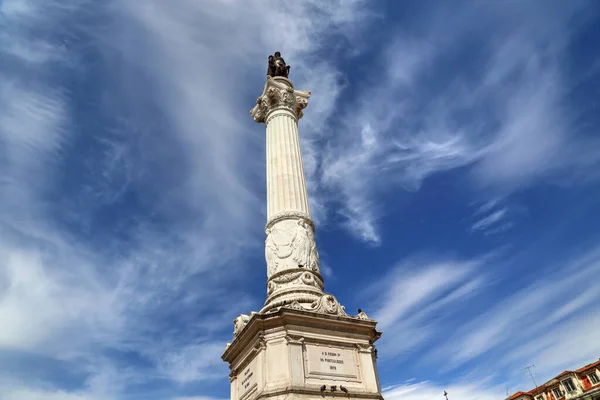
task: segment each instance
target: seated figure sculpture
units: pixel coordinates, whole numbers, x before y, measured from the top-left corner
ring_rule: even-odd
[[[280,52],[275,52],[274,55],[270,55],[268,58],[268,68],[267,75],[271,77],[275,77],[279,76],[287,78],[289,74],[290,66],[286,65],[285,60],[281,56]]]

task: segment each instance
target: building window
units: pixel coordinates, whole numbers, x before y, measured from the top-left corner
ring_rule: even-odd
[[[563,395],[560,389],[561,388],[555,388],[554,387],[553,392],[555,399],[558,399],[563,397]]]
[[[575,386],[571,378],[565,379],[567,380],[562,381],[563,386],[565,387],[566,391],[570,393],[576,390]]]
[[[543,400],[543,396],[541,395],[540,395],[536,397],[536,400]]]
[[[588,376],[590,383],[594,385],[600,383],[600,380],[596,372],[593,372],[588,375]]]

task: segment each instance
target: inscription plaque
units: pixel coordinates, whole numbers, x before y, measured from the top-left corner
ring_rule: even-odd
[[[356,358],[356,350],[331,346],[321,346],[306,344],[307,373],[312,376],[333,376],[358,379],[358,370]]]
[[[256,360],[252,360],[249,365],[244,368],[237,378],[238,388],[238,399],[242,398],[257,386],[256,367]]]

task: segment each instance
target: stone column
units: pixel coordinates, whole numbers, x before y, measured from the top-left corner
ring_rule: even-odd
[[[267,216],[265,250],[265,255],[267,266],[267,298],[263,311],[296,302],[302,305],[312,304],[323,295],[323,280],[320,274],[319,260],[314,235],[314,224],[311,218],[298,134],[298,121],[303,115],[302,110],[306,107],[310,92],[295,90],[291,82],[285,77],[268,77],[262,95],[257,99],[257,103],[250,113],[256,122],[266,124],[267,199]]]

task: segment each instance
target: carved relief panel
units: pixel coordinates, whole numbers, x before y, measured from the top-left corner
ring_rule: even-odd
[[[267,265],[269,277],[280,271],[291,269],[302,268],[319,273],[319,258],[314,237],[313,229],[306,220],[301,218],[297,219],[287,219],[278,222],[266,230],[265,251],[265,257]]]

